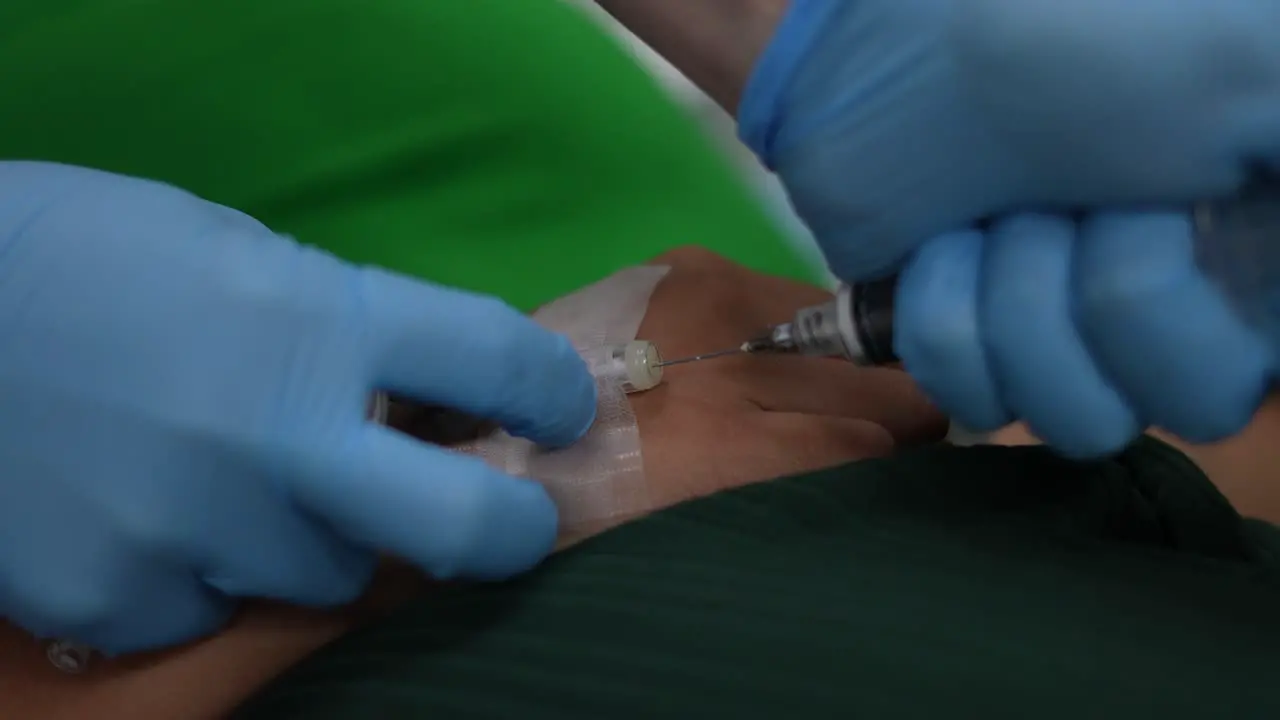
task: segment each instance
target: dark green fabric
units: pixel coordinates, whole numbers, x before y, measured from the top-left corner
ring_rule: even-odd
[[[54,160],[164,180],[256,216],[268,225],[353,260],[500,296],[526,310],[677,246],[699,244],[758,269],[803,280],[816,277],[691,119],[667,101],[658,87],[600,28],[560,0],[4,0],[0,10],[0,157]]]
[[[612,532],[554,558],[532,576],[505,585],[443,589],[396,616],[340,641],[296,669],[241,710],[242,720],[382,718],[1065,718],[1280,718],[1280,530],[1240,518],[1185,456],[1155,440],[1145,440],[1111,462],[1075,465],[1036,448],[940,448],[743,489],[675,508]]]

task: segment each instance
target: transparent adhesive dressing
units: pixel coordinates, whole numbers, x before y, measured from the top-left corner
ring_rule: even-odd
[[[543,485],[559,509],[562,537],[578,536],[608,526],[618,518],[638,515],[653,509],[642,463],[639,427],[626,395],[659,386],[663,377],[658,350],[652,343],[635,339],[653,291],[670,269],[664,266],[644,266],[625,269],[575,293],[546,305],[532,316],[540,324],[567,337],[588,366],[597,384],[596,420],[582,439],[566,448],[546,449],[500,430],[454,449],[479,457],[492,466],[508,474],[530,478]],[[386,417],[385,398],[373,397],[368,408],[371,421]]]

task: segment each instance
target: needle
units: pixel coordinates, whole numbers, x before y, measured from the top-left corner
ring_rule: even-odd
[[[785,352],[794,349],[794,345],[790,340],[791,324],[785,323],[771,329],[770,333],[745,342],[735,348],[661,362],[657,366],[662,367],[690,363],[739,354],[752,354],[766,352]],[[779,341],[779,329],[784,331],[781,336],[783,340]]]
[[[659,363],[660,367],[690,363],[720,357],[743,353],[748,351],[744,347],[740,346],[735,348],[666,361]]]

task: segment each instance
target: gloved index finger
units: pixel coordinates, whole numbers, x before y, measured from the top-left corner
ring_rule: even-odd
[[[546,330],[500,300],[426,283],[376,269],[363,269],[360,280],[374,386],[463,411],[499,423],[511,433],[548,446],[564,446],[582,437],[595,418],[596,385],[586,366],[567,338]]]

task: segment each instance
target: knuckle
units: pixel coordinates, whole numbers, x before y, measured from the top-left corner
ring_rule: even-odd
[[[764,319],[757,313],[742,287],[723,277],[708,277],[696,285],[698,292],[697,301],[687,310],[692,330],[694,321],[704,330],[697,335],[705,335],[705,340],[699,341],[702,349],[741,341],[741,336],[758,332],[765,323]]]
[[[695,245],[685,245],[668,250],[651,259],[650,264],[664,264],[680,270],[691,269],[722,269],[733,266],[732,262],[720,255],[703,247]]]
[[[743,332],[756,332],[761,322],[749,297],[750,287],[739,272],[726,272],[724,268],[719,269],[702,267],[671,274],[657,289],[650,301],[643,331],[656,336],[649,339],[665,341],[664,350],[695,351],[703,350],[712,345],[738,338]]]

